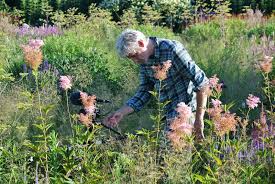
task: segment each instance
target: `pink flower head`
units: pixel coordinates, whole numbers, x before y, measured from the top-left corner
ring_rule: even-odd
[[[29,41],[29,46],[34,48],[35,49],[40,49],[40,47],[44,45],[44,44],[43,40],[37,39],[32,39],[30,40]]]
[[[214,108],[220,107],[220,106],[222,103],[220,100],[216,99],[211,99],[211,103],[213,104]]]
[[[172,65],[172,61],[170,60],[166,60],[168,61],[163,62],[163,67],[165,71],[168,71],[169,69]]]
[[[260,98],[255,96],[251,94],[249,94],[248,98],[246,100],[246,104],[247,104],[249,108],[253,109],[258,106],[258,103],[260,103]]]
[[[72,86],[71,81],[72,80],[70,76],[60,76],[59,82],[60,86],[63,90],[66,90],[71,89]]]
[[[192,135],[193,125],[192,125],[188,123],[182,123],[180,127],[178,127],[177,131],[179,131],[185,134],[186,135],[192,136],[190,135]]]
[[[93,117],[95,115],[96,107],[94,106],[86,106],[88,107],[84,107],[84,109],[87,114],[91,114]]]
[[[179,114],[179,117],[182,117],[189,118],[191,115],[192,114],[191,107],[190,107],[183,102],[180,102],[177,106],[176,110]]]
[[[216,73],[215,75],[209,78],[209,84],[211,88],[215,88],[218,84],[219,78],[217,78]]]

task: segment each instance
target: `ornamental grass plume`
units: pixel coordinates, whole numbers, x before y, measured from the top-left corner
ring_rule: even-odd
[[[171,60],[166,60],[168,61],[163,62],[162,66],[161,64],[156,66],[152,66],[152,68],[154,71],[155,72],[154,77],[159,80],[161,80],[161,81],[166,79],[167,77],[167,73],[169,69],[172,65]]]
[[[66,91],[66,90],[71,89],[72,85],[71,81],[72,83],[72,78],[69,76],[60,76],[59,82],[60,86],[60,88],[61,88]]]
[[[192,114],[191,108],[188,106],[183,102],[182,102],[178,104],[176,110],[178,112],[178,116],[171,121],[170,126],[170,130],[168,134],[167,135],[168,139],[171,141],[172,145],[175,149],[181,150],[189,145],[185,140],[186,137],[190,137],[192,135],[193,125],[192,126],[189,122],[189,120]]]
[[[260,103],[260,98],[255,96],[251,94],[250,93],[247,99],[246,98],[246,103],[249,108],[252,109],[253,109],[258,106],[258,103]]]
[[[266,73],[270,73],[272,70],[272,63],[273,57],[268,56],[264,56],[264,58],[260,61],[259,65],[261,70],[262,70],[262,72]]]
[[[41,48],[44,44],[43,40],[37,39],[35,40],[30,40],[28,44],[26,45],[22,45],[21,47],[23,50],[24,58],[26,63],[31,69],[36,70],[37,70],[40,65],[41,64],[43,59],[43,55],[41,49]]]

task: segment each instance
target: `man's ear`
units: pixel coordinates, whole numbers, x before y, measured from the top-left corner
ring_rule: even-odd
[[[139,40],[138,43],[139,47],[144,47],[145,45],[143,40]]]

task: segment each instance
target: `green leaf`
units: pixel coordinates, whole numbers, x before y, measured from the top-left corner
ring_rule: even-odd
[[[205,183],[206,181],[204,176],[197,174],[193,174],[193,179],[194,177],[195,181],[200,181],[201,183]]]

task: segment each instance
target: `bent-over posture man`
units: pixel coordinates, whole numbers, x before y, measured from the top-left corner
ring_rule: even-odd
[[[124,116],[142,109],[151,96],[149,92],[155,88],[159,92],[160,84],[159,80],[154,77],[154,71],[152,66],[158,66],[169,60],[172,62],[167,73],[167,78],[161,81],[160,101],[163,102],[168,100],[171,102],[165,107],[166,119],[174,118],[177,114],[175,110],[178,103],[183,102],[192,108],[193,113],[196,111],[194,121],[194,131],[196,139],[202,139],[204,136],[203,131],[204,125],[203,120],[207,99],[206,90],[208,86],[208,79],[203,71],[197,66],[181,43],[171,40],[153,37],[147,38],[142,32],[134,30],[128,29],[121,33],[116,42],[116,47],[118,54],[122,57],[127,57],[140,66],[140,84],[135,95],[126,102],[126,104],[116,111],[112,113],[106,118],[104,119],[104,123],[110,126],[115,126],[122,120]]]

